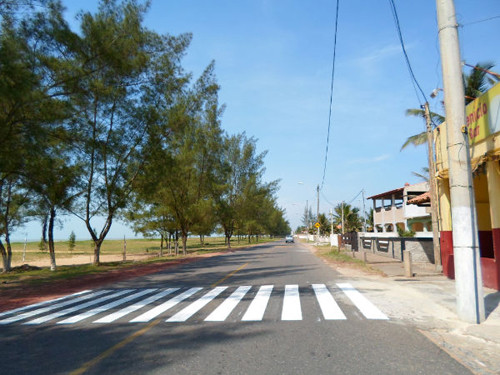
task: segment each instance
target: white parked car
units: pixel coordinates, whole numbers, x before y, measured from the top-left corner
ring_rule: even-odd
[[[285,239],[285,242],[288,243],[294,243],[294,239],[292,235],[287,235]]]

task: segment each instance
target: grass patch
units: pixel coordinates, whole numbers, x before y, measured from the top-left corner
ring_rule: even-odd
[[[340,250],[340,252],[337,247],[319,247],[315,246],[317,250],[317,255],[327,260],[328,262],[336,264],[340,266],[345,266],[358,269],[366,272],[379,274],[383,274],[383,272],[379,270],[374,268],[360,259],[354,258],[352,256],[352,252],[348,251],[348,252]]]

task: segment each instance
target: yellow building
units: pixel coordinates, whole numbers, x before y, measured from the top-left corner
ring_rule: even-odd
[[[463,128],[464,133],[469,137],[471,162],[477,215],[478,232],[483,281],[483,285],[500,291],[500,143],[500,82],[466,107],[467,126]],[[439,202],[439,222],[441,251],[444,274],[454,279],[452,231],[447,146],[446,124],[442,123],[434,132]]]

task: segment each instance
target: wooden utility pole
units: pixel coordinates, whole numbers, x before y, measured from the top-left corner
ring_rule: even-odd
[[[440,241],[438,223],[438,207],[437,186],[435,173],[436,169],[435,167],[434,152],[432,130],[430,113],[428,101],[424,105],[424,111],[426,123],[427,142],[428,150],[429,181],[429,186],[431,206],[431,217],[433,237],[433,245],[434,255],[435,269],[440,272],[442,271],[442,267],[440,247]]]
[[[465,119],[465,112],[464,89],[459,45],[455,9],[453,0],[436,0],[439,38],[440,44],[447,130],[447,142],[452,221],[453,242],[457,311],[458,317],[466,322],[480,324],[485,318],[485,310],[482,285],[482,277],[479,251],[478,230],[469,149],[467,130]]]

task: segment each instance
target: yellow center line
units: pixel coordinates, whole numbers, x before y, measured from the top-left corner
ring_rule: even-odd
[[[87,362],[82,366],[78,369],[73,371],[68,375],[80,375],[84,373],[101,361],[111,355],[119,349],[126,345],[135,339],[139,337],[144,334],[159,323],[162,319],[157,319],[145,327],[139,330],[126,338],[112,347],[103,352],[99,355],[93,359]],[[224,277],[215,283],[211,285],[212,288],[216,286],[232,276],[239,271],[246,267],[250,263],[246,263],[241,266]]]
[[[109,356],[119,349],[126,345],[135,339],[139,337],[144,334],[159,323],[162,319],[157,319],[149,324],[145,327],[139,330],[126,338],[112,347],[103,352],[99,355],[93,359],[87,362],[82,366],[78,369],[71,372],[70,375],[80,375],[84,373],[101,361]]]
[[[246,263],[241,266],[224,277],[218,281],[212,284],[211,286],[212,288],[216,286],[232,276],[239,271],[247,266],[250,263]]]

